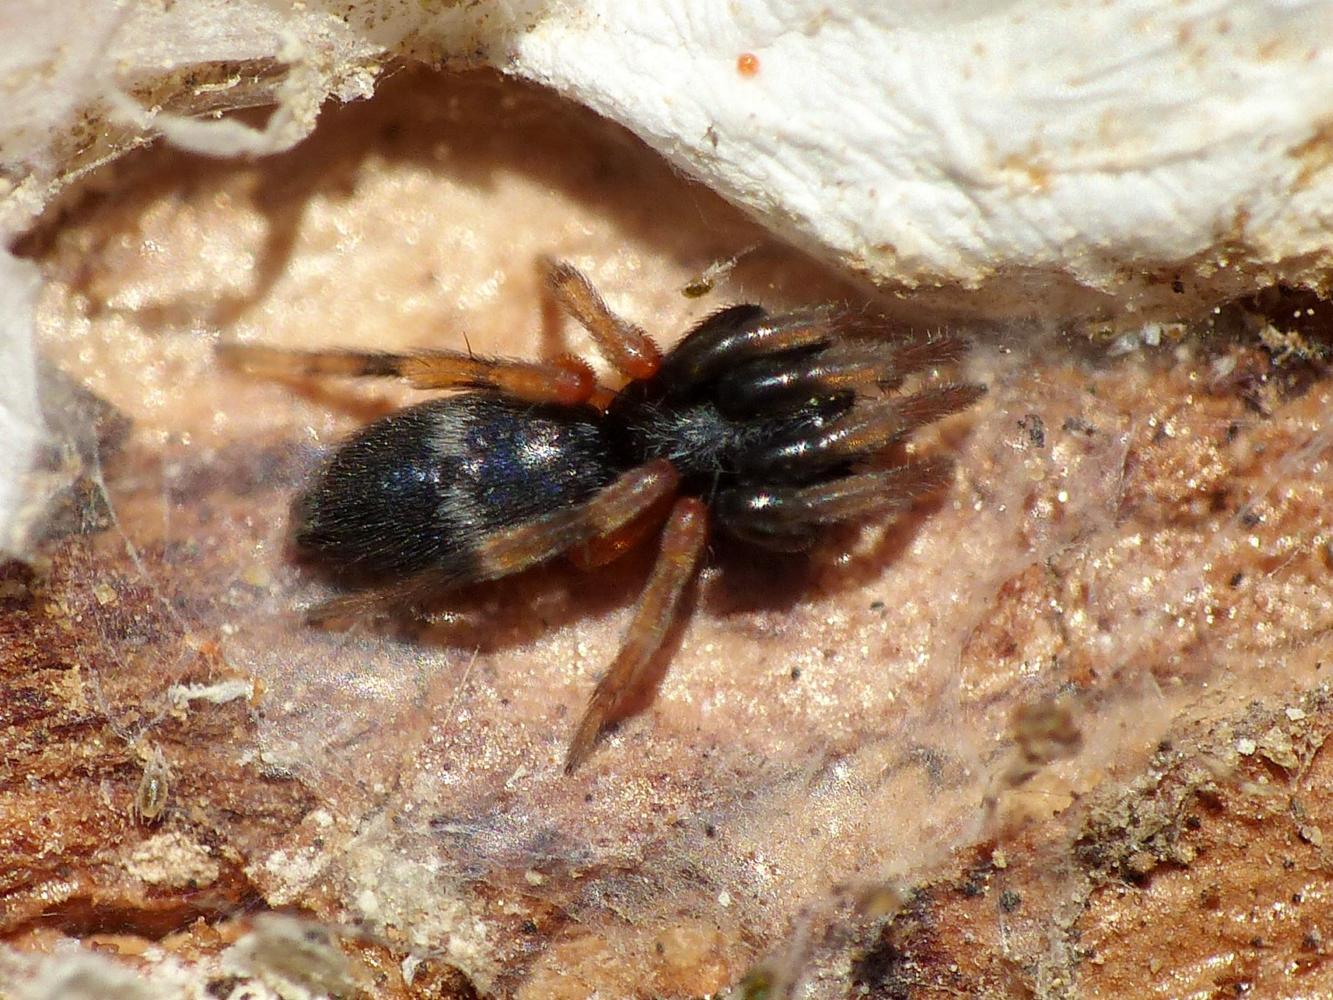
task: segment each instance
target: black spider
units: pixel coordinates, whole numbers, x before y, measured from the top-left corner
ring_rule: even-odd
[[[951,465],[940,458],[869,470],[862,465],[914,429],[971,405],[985,389],[952,382],[898,397],[890,394],[908,375],[957,358],[962,344],[946,335],[884,340],[871,322],[829,306],[773,315],[754,305],[733,305],[704,320],[663,357],[643,331],[613,314],[583,275],[567,264],[547,263],[545,280],[557,300],[592,333],[610,363],[630,380],[619,392],[599,387],[586,363],[571,357],[535,363],[445,351],[387,354],[351,351],[301,352],[232,344],[220,349],[233,363],[264,372],[404,377],[419,388],[472,390],[404,409],[364,428],[337,449],[295,506],[296,546],[352,579],[377,581],[365,594],[339,598],[324,607],[326,617],[386,601],[407,602],[444,590],[515,573],[564,553],[586,568],[607,563],[654,532],[662,534],[661,549],[620,653],[597,686],[568,750],[567,772],[584,760],[605,728],[620,717],[671,624],[702,557],[709,526],[752,545],[787,552],[808,548],[827,524],[896,511],[949,480]]]

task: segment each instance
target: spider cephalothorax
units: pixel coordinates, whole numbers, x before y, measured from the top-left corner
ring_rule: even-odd
[[[296,546],[368,588],[330,603],[325,614],[389,600],[408,603],[440,591],[515,573],[565,552],[585,568],[605,564],[651,534],[661,533],[661,550],[620,653],[597,687],[566,755],[567,770],[585,758],[606,726],[619,718],[675,616],[701,561],[709,528],[762,548],[794,552],[811,546],[826,525],[900,510],[947,481],[951,466],[938,458],[867,469],[866,464],[916,428],[969,406],[984,389],[952,382],[894,395],[906,377],[957,358],[961,343],[948,335],[885,338],[881,323],[830,306],[771,315],[756,305],[734,305],[700,322],[664,357],[643,331],[612,314],[580,271],[551,262],[545,276],[556,299],[589,329],[612,365],[630,380],[617,392],[597,386],[586,363],[567,357],[548,362],[487,359],[449,350],[391,354],[351,351],[300,352],[234,344],[224,355],[249,369],[354,376],[400,376],[419,388],[469,391],[402,410],[366,427],[336,449],[295,507]]]

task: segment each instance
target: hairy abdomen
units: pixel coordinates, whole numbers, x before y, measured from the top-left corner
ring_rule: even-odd
[[[397,575],[435,567],[463,579],[479,543],[495,530],[526,522],[544,513],[588,499],[620,471],[609,465],[598,414],[590,409],[534,405],[483,394],[465,394],[411,407],[370,425],[338,447],[294,509],[294,539],[297,547],[337,575],[362,576]]]

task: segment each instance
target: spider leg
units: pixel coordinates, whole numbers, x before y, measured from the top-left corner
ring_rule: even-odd
[[[752,522],[742,517],[734,516],[730,519],[718,518],[730,536],[753,546],[771,551],[791,554],[804,552],[812,548],[818,539],[818,532],[813,526],[803,526],[775,528],[767,525]]]
[[[683,498],[676,502],[664,530],[659,555],[618,655],[597,685],[568,748],[564,771],[569,774],[588,757],[605,728],[623,716],[629,701],[640,692],[649,666],[678,615],[681,599],[687,586],[696,574],[707,536],[707,509],[699,499]]]
[[[575,404],[590,401],[597,387],[591,369],[579,359],[568,355],[547,362],[529,362],[516,359],[479,357],[466,352],[426,350],[403,353],[392,353],[346,350],[291,351],[257,344],[220,344],[215,352],[225,363],[252,373],[273,377],[310,376],[373,377],[398,377],[421,389],[493,389],[524,401]]]
[[[905,340],[844,340],[803,358],[767,359],[751,362],[729,372],[719,380],[717,396],[728,412],[748,414],[802,406],[815,397],[848,391],[854,392],[874,386],[883,389],[897,388],[909,374],[927,367],[955,360],[963,353],[964,345],[960,340],[945,334]]]
[[[642,329],[616,315],[608,306],[586,276],[567,262],[544,259],[538,262],[545,281],[554,299],[592,335],[609,363],[630,379],[639,380],[649,378],[657,372],[662,360],[661,351]]]
[[[805,476],[875,453],[914,429],[966,408],[986,392],[983,386],[972,384],[951,384],[898,399],[867,402],[853,407],[836,420],[811,426],[759,449],[744,459],[744,471],[751,476],[764,475],[781,477],[793,475]]]
[[[826,346],[837,336],[845,316],[831,307],[819,307],[771,316],[758,305],[741,304],[726,308],[706,318],[690,331],[671,352],[663,365],[662,376],[667,389],[679,392],[711,379],[745,361],[773,354]]]
[[[599,537],[611,535],[675,493],[680,481],[675,468],[665,460],[655,460],[624,473],[583,504],[554,510],[540,518],[490,533],[480,544],[445,565],[433,567],[381,588],[339,596],[318,606],[306,615],[309,622],[320,623],[361,616],[390,608],[409,607],[434,595],[470,583],[501,578],[529,568]]]
[[[611,563],[639,545],[651,534],[660,531],[673,506],[674,496],[665,493],[633,519],[606,534],[596,536],[567,551],[566,555],[575,566],[583,570],[591,570]]]
[[[770,548],[780,547],[764,540],[771,539],[780,542],[810,537],[817,526],[854,519],[871,514],[897,513],[905,509],[918,497],[934,491],[949,483],[954,465],[946,459],[929,459],[884,470],[850,475],[804,487],[742,487],[729,490],[719,497],[716,505],[718,520],[729,532]]]

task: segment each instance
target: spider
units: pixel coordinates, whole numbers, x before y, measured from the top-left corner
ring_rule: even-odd
[[[968,407],[985,391],[982,385],[951,383],[893,396],[908,375],[958,358],[963,343],[948,334],[888,339],[876,335],[883,322],[828,305],[772,315],[754,304],[731,305],[697,323],[665,356],[643,330],[612,312],[587,278],[568,263],[543,260],[543,281],[556,302],[589,331],[606,360],[628,380],[617,392],[598,385],[588,364],[569,355],[540,363],[444,350],[386,353],[351,350],[298,351],[235,343],[218,348],[229,363],[260,374],[400,377],[416,388],[468,390],[400,410],[362,429],[336,448],[293,508],[295,546],[362,588],[324,604],[312,617],[319,622],[389,604],[402,607],[446,590],[514,574],[565,553],[583,569],[605,565],[654,534],[661,534],[658,554],[619,653],[596,686],[568,747],[564,770],[574,771],[639,692],[703,559],[710,530],[762,549],[794,553],[810,548],[826,525],[898,512],[950,480],[951,464],[940,458],[869,466],[867,462],[917,428]]]

